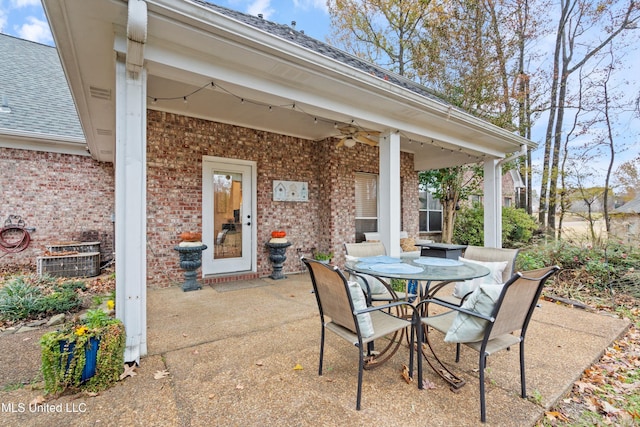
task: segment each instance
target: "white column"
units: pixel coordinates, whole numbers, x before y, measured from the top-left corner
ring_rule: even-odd
[[[125,361],[139,363],[139,358],[147,353],[146,336],[146,165],[146,88],[147,76],[145,68],[135,74],[127,72],[125,63],[119,59],[116,64],[116,140],[115,173],[115,210],[116,214],[115,231],[116,265],[116,316],[124,322],[126,330],[126,340]]]
[[[379,143],[379,197],[378,230],[381,236],[381,240],[384,245],[389,256],[400,257],[400,251],[401,206],[400,161],[400,134],[395,133],[385,133],[380,136]]]
[[[484,163],[484,247],[502,248],[502,212],[501,208],[502,192],[502,168],[498,160],[486,160]]]

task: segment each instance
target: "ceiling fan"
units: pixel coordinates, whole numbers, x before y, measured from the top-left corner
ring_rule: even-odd
[[[369,138],[379,136],[380,132],[374,131],[369,131],[363,130],[357,127],[351,125],[338,128],[342,135],[341,139],[335,147],[339,147],[343,146],[350,148],[355,146],[357,141],[358,142],[371,146],[377,146],[378,142]]]

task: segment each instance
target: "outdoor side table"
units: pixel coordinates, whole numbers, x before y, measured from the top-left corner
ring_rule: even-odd
[[[453,259],[457,260],[462,255],[462,251],[468,246],[464,245],[458,245],[438,243],[430,243],[426,244],[419,244],[415,245],[421,247],[421,257],[436,257],[440,258]]]

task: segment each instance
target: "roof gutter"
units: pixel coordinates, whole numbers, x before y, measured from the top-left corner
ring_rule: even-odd
[[[127,38],[127,45],[126,68],[128,72],[136,75],[142,70],[144,63],[144,49],[147,38],[147,6],[145,1],[139,0],[129,0],[128,5]]]
[[[528,146],[524,144],[522,144],[519,151],[515,153],[511,156],[503,158],[498,162],[496,166],[501,166],[505,163],[509,161],[511,161],[523,156],[527,155],[528,150]]]

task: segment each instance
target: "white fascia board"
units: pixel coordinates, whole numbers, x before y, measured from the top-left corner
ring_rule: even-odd
[[[64,137],[60,137],[53,135],[49,135],[32,132],[13,131],[4,129],[0,131],[0,147],[18,149],[76,155],[89,156],[88,148],[84,139],[80,138]]]

